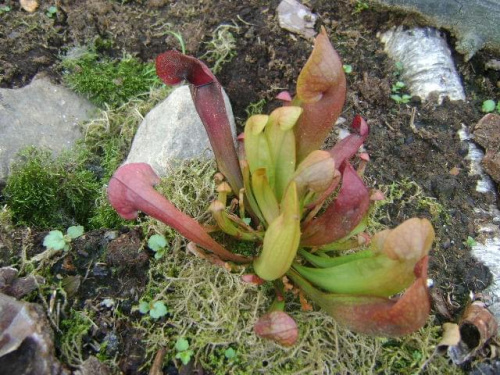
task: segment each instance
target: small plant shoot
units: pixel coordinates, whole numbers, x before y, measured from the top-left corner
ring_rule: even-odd
[[[163,235],[155,234],[149,238],[148,242],[148,246],[151,250],[155,252],[155,259],[161,259],[164,255],[166,250],[167,242],[167,241]]]
[[[404,104],[409,103],[411,99],[411,95],[406,94],[402,94],[400,91],[406,87],[405,83],[401,81],[397,81],[396,83],[392,85],[391,90],[393,94],[391,95],[391,99],[392,99],[398,104]]]
[[[464,245],[465,245],[470,248],[472,248],[477,245],[477,241],[473,238],[474,237],[468,236],[466,241],[464,241]]]
[[[189,342],[187,339],[180,337],[176,342],[175,347],[176,353],[177,351],[175,358],[180,359],[183,364],[186,365],[189,363],[194,353],[192,350],[189,350]]]
[[[57,230],[50,231],[44,238],[43,245],[48,249],[69,251],[71,241],[83,235],[84,231],[83,226],[72,226],[67,229],[65,236],[61,231]]]
[[[231,360],[235,358],[237,354],[235,350],[233,348],[229,347],[229,348],[225,350],[224,354],[226,358],[226,359]]]
[[[481,111],[485,113],[490,113],[494,111],[495,111],[496,107],[497,107],[495,101],[490,99],[489,100],[485,100],[482,104]]]
[[[51,6],[47,9],[46,14],[46,16],[50,18],[55,18],[57,14],[58,10],[59,9],[55,6]]]
[[[295,93],[282,92],[277,97],[283,105],[266,114],[252,112],[245,125],[238,147],[234,144],[219,82],[206,65],[198,59],[173,51],[162,53],[156,59],[157,74],[167,85],[176,85],[187,79],[196,109],[206,129],[222,179],[218,177],[215,198],[208,206],[219,231],[249,245],[253,252],[245,256],[235,252],[233,242],[219,242],[215,240],[213,227],[208,228],[177,209],[169,200],[153,188],[161,180],[147,163],[134,163],[122,165],[109,181],[108,196],[111,204],[123,218],[133,220],[141,211],[172,227],[191,242],[188,246],[203,258],[230,270],[233,263],[253,266],[254,277],[243,276],[256,285],[272,283],[277,297],[264,315],[255,323],[254,332],[260,337],[272,340],[284,346],[293,346],[299,338],[299,329],[293,318],[286,312],[284,293],[293,288],[301,296],[300,303],[310,308],[308,301],[321,308],[338,322],[356,332],[379,336],[399,337],[413,332],[424,326],[430,311],[430,301],[427,283],[428,254],[434,241],[434,231],[428,219],[410,218],[395,228],[385,230],[370,236],[365,232],[371,203],[370,192],[363,180],[363,172],[370,157],[358,151],[370,134],[367,122],[360,116],[354,116],[351,127],[351,134],[329,149],[320,149],[342,111],[346,95],[345,68],[323,28],[315,40],[314,49],[298,77]],[[177,357],[184,363],[188,363],[192,355],[187,347],[177,342]],[[405,85],[398,81],[392,91],[398,95]],[[402,95],[400,101],[410,100],[409,95]],[[149,246],[160,248],[158,242]]]
[[[149,312],[150,317],[154,319],[158,319],[165,316],[167,314],[168,310],[163,301],[157,301],[153,302],[141,301],[139,305],[139,312],[143,314],[148,314]]]
[[[353,71],[353,69],[351,65],[348,65],[344,64],[343,67],[344,72],[347,74],[351,74]]]

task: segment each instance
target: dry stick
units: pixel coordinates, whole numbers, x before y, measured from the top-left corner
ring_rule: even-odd
[[[149,372],[149,375],[163,375],[162,367],[164,358],[166,353],[166,348],[164,347],[160,347],[155,356],[153,363]]]

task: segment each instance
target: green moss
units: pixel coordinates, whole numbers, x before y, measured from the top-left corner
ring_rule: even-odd
[[[40,150],[29,148],[20,153],[22,160],[13,166],[4,191],[7,203],[11,213],[13,222],[18,225],[25,225],[43,229],[63,229],[75,223],[86,225],[92,212],[94,202],[98,195],[100,187],[95,174],[88,169],[84,162],[88,158],[84,151],[75,154],[65,153],[55,159],[48,150]]]
[[[60,350],[65,363],[69,364],[70,366],[77,367],[81,365],[86,357],[83,351],[84,339],[90,329],[94,324],[89,316],[88,316],[82,311],[76,311],[72,309],[67,319],[62,320],[60,327],[60,333],[57,338],[58,343],[58,347]]]
[[[164,87],[149,91],[147,97],[132,99],[122,106],[102,111],[100,116],[82,125],[83,140],[71,151],[66,152],[58,158],[53,158],[48,150],[27,149],[22,154],[22,161],[15,165],[3,193],[8,210],[14,224],[31,226],[41,229],[64,229],[76,223],[83,225],[88,229],[109,228],[118,228],[124,225],[132,225],[133,222],[122,220],[112,208],[107,200],[105,186],[114,172],[125,160],[137,128],[148,111],[167,96],[171,89]],[[211,177],[206,178],[212,184]]]
[[[117,107],[125,103],[132,98],[149,91],[152,87],[159,86],[161,83],[156,74],[154,64],[150,63],[143,63],[132,57],[125,55],[121,60],[114,60],[100,56],[92,50],[84,50],[74,56],[67,56],[62,60],[62,65],[65,70],[64,77],[65,82],[75,91],[86,96],[94,103],[101,106],[106,105],[113,107]]]
[[[123,219],[119,216],[109,202],[107,196],[107,192],[104,186],[101,191],[100,196],[95,200],[96,205],[93,211],[93,215],[89,218],[89,228],[99,229],[100,228],[120,228],[129,225],[133,225],[134,223]]]

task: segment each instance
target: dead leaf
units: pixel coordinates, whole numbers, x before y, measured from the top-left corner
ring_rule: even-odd
[[[286,313],[282,311],[273,311],[264,315],[255,323],[254,328],[255,334],[263,338],[272,340],[283,346],[290,346],[294,345],[298,338],[298,328],[295,321]]]
[[[290,283],[289,279],[285,276],[283,276],[282,279],[283,284],[285,292],[286,291],[290,291],[294,289],[294,285]]]
[[[380,190],[376,189],[372,189],[370,193],[370,200],[373,201],[381,201],[386,199],[386,197],[384,193]]]
[[[458,345],[461,339],[460,334],[459,326],[454,323],[443,323],[443,332],[441,341],[437,345],[434,351],[427,361],[423,365],[420,370],[422,370],[438,355],[444,354],[448,348]]]
[[[206,260],[214,265],[218,266],[225,269],[230,272],[239,270],[239,266],[232,263],[226,262],[219,258],[217,255],[205,252],[204,250],[199,247],[193,242],[189,242],[186,247],[186,250],[199,258]]]
[[[312,305],[308,303],[308,302],[303,292],[301,290],[299,293],[299,298],[301,306],[301,310],[304,311],[312,311],[313,309]]]
[[[149,375],[163,375],[162,366],[163,368],[163,360],[165,356],[166,352],[166,348],[162,347],[157,351],[153,363],[149,372]]]
[[[245,274],[241,276],[241,279],[243,282],[255,285],[261,285],[266,281],[254,274]]]
[[[452,320],[453,316],[452,312],[454,312],[452,308],[441,293],[437,288],[433,288],[430,290],[430,294],[432,302],[433,307],[437,312],[448,320]]]
[[[460,173],[461,169],[457,167],[453,167],[449,172],[450,175],[456,176]]]

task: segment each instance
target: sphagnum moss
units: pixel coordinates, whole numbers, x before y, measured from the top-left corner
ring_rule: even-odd
[[[374,338],[353,333],[337,325],[331,317],[318,310],[308,312],[300,311],[300,304],[294,296],[287,294],[289,313],[298,323],[301,338],[293,348],[283,348],[269,341],[258,338],[253,331],[253,325],[272,302],[272,291],[263,286],[258,287],[242,282],[240,276],[250,270],[231,273],[186,253],[182,244],[184,240],[172,231],[168,236],[170,247],[163,258],[151,263],[146,290],[143,297],[165,301],[170,315],[166,322],[160,323],[146,318],[134,324],[144,332],[149,364],[160,347],[168,347],[166,361],[175,360],[174,344],[179,337],[187,338],[194,353],[194,358],[207,370],[215,374],[383,374],[461,374],[460,370],[448,364],[446,358],[437,356],[430,361],[422,371],[423,364],[430,358],[439,340],[440,329],[432,320],[420,331],[399,339]],[[215,168],[212,162],[192,161],[179,164],[160,185],[160,191],[173,200],[178,207],[199,219],[205,217],[207,203],[214,194],[213,175]],[[161,225],[148,220],[144,227],[162,233],[166,229]],[[237,355],[229,360],[223,355],[227,348],[233,348]]]
[[[170,313],[169,328],[164,324],[156,324],[150,320],[141,323],[147,334],[146,342],[148,355],[151,359],[161,345],[171,347],[178,337],[188,337],[196,359],[207,370],[216,374],[326,374],[330,373],[349,374],[370,374],[374,373],[391,374],[409,374],[418,373],[425,362],[430,358],[438,341],[439,328],[432,325],[432,321],[420,331],[401,339],[393,340],[369,337],[353,333],[337,325],[332,318],[320,311],[301,312],[299,303],[292,304],[290,314],[297,322],[300,332],[299,342],[293,348],[284,348],[265,340],[259,339],[253,332],[253,324],[264,311],[264,306],[269,305],[272,300],[262,288],[241,282],[240,274],[232,274],[221,268],[210,265],[204,261],[185,254],[178,250],[151,266],[147,295],[166,301]],[[433,374],[459,374],[459,370],[448,365],[444,357],[436,357],[427,366],[424,373]],[[229,361],[221,355],[229,346],[235,350],[237,361]],[[174,356],[167,355],[172,361]]]

